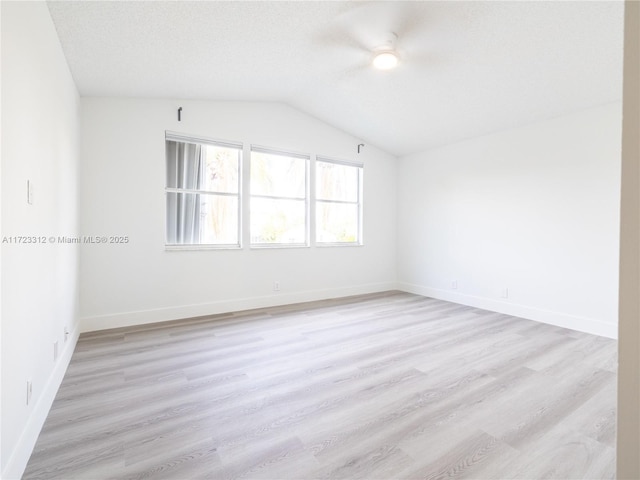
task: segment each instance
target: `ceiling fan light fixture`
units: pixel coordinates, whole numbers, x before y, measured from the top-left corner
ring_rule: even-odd
[[[383,51],[375,54],[373,61],[373,66],[380,70],[390,70],[396,67],[399,63],[399,59],[396,53],[392,51]]]

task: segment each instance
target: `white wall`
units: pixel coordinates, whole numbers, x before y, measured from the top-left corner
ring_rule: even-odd
[[[357,155],[357,139],[283,104],[98,98],[83,98],[81,221],[84,235],[129,235],[129,245],[83,245],[81,249],[81,313],[83,330],[92,330],[264,306],[384,290],[394,288],[396,279],[395,265],[396,159],[368,145]],[[273,147],[364,162],[364,247],[260,249],[197,251],[164,251],[165,210],[165,157],[164,134],[165,130],[240,142]],[[272,292],[274,279],[281,283],[280,293]],[[183,106],[183,122],[177,122],[177,109]]]
[[[621,104],[611,104],[547,121],[462,142],[400,159],[398,174],[398,275],[401,288],[413,292],[611,337],[617,334],[617,309],[620,170]],[[502,298],[504,289],[508,289],[508,298]]]
[[[2,68],[2,186],[2,237],[75,235],[78,230],[77,191],[78,143],[80,102],[45,2],[1,2]],[[67,366],[77,337],[78,301],[77,273],[79,252],[77,246],[48,244],[10,244],[2,243],[2,341],[1,358],[2,404],[1,418],[2,478],[20,478]],[[26,188],[27,178],[34,182],[34,204],[27,205]],[[26,405],[26,379],[33,381],[33,395],[30,405]],[[53,356],[53,341],[59,341],[59,355],[56,362]],[[65,326],[73,333],[64,343]]]

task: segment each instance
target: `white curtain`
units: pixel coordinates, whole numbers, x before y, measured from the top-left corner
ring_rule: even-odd
[[[200,243],[200,229],[201,207],[200,194],[167,192],[167,243],[172,244],[195,244]],[[200,190],[203,184],[204,164],[202,145],[180,142],[166,141],[167,153],[167,186],[171,188],[194,190]]]

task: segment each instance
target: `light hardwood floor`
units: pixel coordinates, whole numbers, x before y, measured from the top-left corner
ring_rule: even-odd
[[[616,341],[526,320],[405,293],[378,294],[83,334],[25,472],[24,479],[236,479],[446,479],[526,479],[615,478]]]

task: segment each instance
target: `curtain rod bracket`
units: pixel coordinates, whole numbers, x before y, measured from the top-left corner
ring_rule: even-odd
[[[183,109],[184,108],[180,107],[178,109],[178,121],[181,121],[181,114]]]
[[[362,147],[366,146],[362,143],[360,144],[358,144],[357,148],[357,152],[358,154],[362,152],[360,152],[361,147]]]

